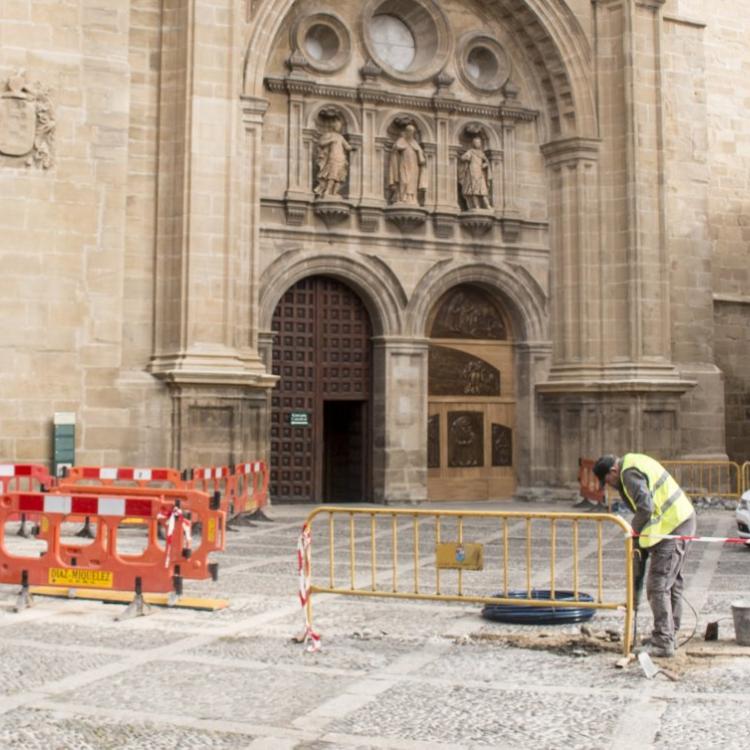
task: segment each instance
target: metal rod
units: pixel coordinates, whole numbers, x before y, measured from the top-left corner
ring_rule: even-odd
[[[575,599],[578,599],[579,589],[579,551],[578,547],[579,543],[579,532],[578,521],[577,519],[573,521],[573,590]]]
[[[436,551],[439,546],[441,542],[441,518],[440,514],[436,514],[435,538],[436,546]],[[435,568],[436,574],[436,592],[439,596],[441,590],[440,573],[440,568],[436,562]]]
[[[602,526],[602,521],[598,519],[597,524],[598,554],[598,584],[597,589],[598,593],[598,597],[597,601],[603,601],[603,549]]]
[[[376,582],[376,518],[374,514],[370,516],[371,546],[371,584],[373,592],[377,589]]]
[[[413,540],[414,552],[413,556],[414,564],[414,592],[418,594],[419,592],[419,525],[418,516],[414,516],[413,523]]]
[[[509,534],[508,517],[503,518],[503,568],[504,594],[507,596],[509,588]]]
[[[463,516],[458,516],[458,543],[463,545]],[[458,595],[463,597],[463,570],[459,568],[458,571]]]
[[[354,515],[350,514],[349,534],[350,540],[350,569],[351,587],[352,589],[356,588],[355,583],[355,571],[356,567],[355,556],[355,546],[354,531],[355,533]]]
[[[396,515],[394,515],[392,519],[392,571],[393,575],[392,588],[393,592],[397,592],[397,541],[397,530]]]
[[[531,519],[527,517],[526,524],[526,582],[527,594],[531,597],[532,586],[531,583]]]
[[[553,517],[551,520],[551,540],[550,563],[550,598],[555,599],[555,584],[556,540],[556,521]]]
[[[334,587],[334,542],[335,538],[334,531],[334,516],[332,512],[329,515],[329,578],[331,587]]]

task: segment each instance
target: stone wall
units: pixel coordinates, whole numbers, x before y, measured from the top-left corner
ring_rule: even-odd
[[[24,71],[25,93],[32,98],[47,90],[50,104],[46,125],[52,133],[49,163],[26,165],[26,158],[0,157],[0,219],[4,280],[0,386],[0,457],[8,459],[45,462],[50,456],[51,419],[55,411],[75,412],[78,422],[78,462],[103,464],[131,460],[161,461],[158,441],[148,444],[148,424],[163,423],[154,386],[146,377],[147,397],[136,375],[135,387],[121,388],[121,379],[128,379],[126,367],[140,356],[123,355],[132,346],[144,353],[151,339],[149,262],[153,247],[148,226],[129,237],[128,194],[141,175],[153,180],[154,162],[146,168],[130,160],[145,125],[135,123],[144,103],[130,89],[140,71],[153,71],[154,59],[136,60],[130,39],[137,37],[138,11],[131,2],[45,2],[21,0],[3,4],[3,43],[0,52],[2,87],[18,71]]]

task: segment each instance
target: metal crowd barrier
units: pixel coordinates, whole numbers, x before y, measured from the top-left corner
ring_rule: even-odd
[[[728,499],[739,500],[743,490],[743,473],[739,463],[727,461],[672,460],[659,461],[673,477],[684,491],[691,499],[701,497],[716,497]]]
[[[307,622],[312,625],[312,594],[328,593],[346,595],[455,602],[625,610],[623,649],[626,656],[630,653],[633,616],[632,538],[630,525],[616,515],[567,513],[390,509],[349,509],[323,506],[312,511],[305,522],[311,536],[308,594],[306,598]],[[591,597],[580,597],[586,587],[594,589]],[[560,561],[559,548],[567,549],[566,560]],[[532,598],[532,594],[549,593],[549,598]],[[566,598],[555,597],[566,589]]]

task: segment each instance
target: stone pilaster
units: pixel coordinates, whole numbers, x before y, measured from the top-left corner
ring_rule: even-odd
[[[267,390],[275,382],[259,359],[253,336],[256,289],[255,275],[258,228],[261,130],[264,103],[246,103],[243,137],[237,100],[231,86],[217,86],[204,49],[229,45],[234,31],[229,17],[225,25],[212,26],[199,22],[200,1],[184,0],[165,9],[162,43],[159,150],[160,154],[156,256],[155,348],[148,370],[168,384],[173,401],[172,459],[175,466],[246,460],[265,450],[263,421],[267,419]]]
[[[373,352],[376,390],[373,396],[374,428],[373,473],[374,481],[373,494],[375,502],[418,502],[427,500],[427,388],[428,346],[425,340],[394,337],[381,337],[373,339]]]

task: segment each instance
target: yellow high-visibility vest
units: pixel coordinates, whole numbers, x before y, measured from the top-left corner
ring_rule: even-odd
[[[658,461],[644,454],[631,453],[625,455],[622,460],[621,473],[631,468],[636,469],[646,477],[653,500],[654,507],[650,519],[640,532],[639,546],[643,548],[652,546],[663,540],[659,536],[670,534],[694,513],[692,503],[671,475]],[[622,486],[626,498],[634,512],[638,510],[623,481]]]

